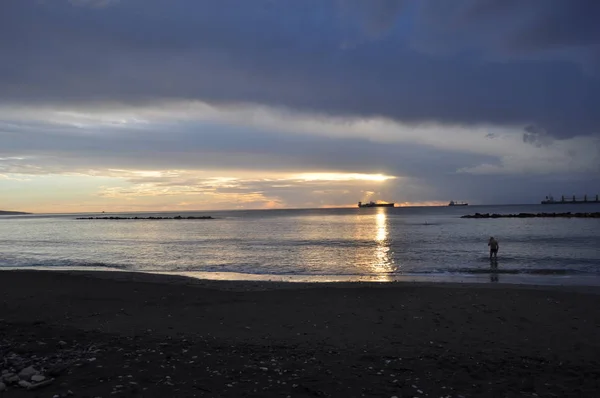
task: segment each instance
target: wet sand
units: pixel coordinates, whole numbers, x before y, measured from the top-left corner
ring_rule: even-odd
[[[361,397],[423,396],[476,397],[593,397],[600,396],[600,301],[599,288],[503,285],[420,283],[345,283],[323,284],[209,281],[173,276],[109,272],[1,271],[0,276],[0,371],[17,372],[30,365],[53,382],[32,392],[8,382],[5,397],[62,396],[91,397],[135,396],[146,397]]]

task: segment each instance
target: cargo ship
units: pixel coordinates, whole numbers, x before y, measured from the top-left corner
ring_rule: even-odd
[[[448,206],[466,206],[469,204],[465,202],[453,201],[453,200],[449,202]]]
[[[574,195],[568,198],[563,195],[559,200],[555,200],[553,196],[550,195],[545,198],[546,199],[541,201],[541,204],[579,204],[596,203],[596,204],[600,203],[599,195],[595,195],[595,197],[590,198],[586,195],[583,196],[583,198],[578,198]]]
[[[359,208],[368,207],[394,207],[395,203],[376,203],[372,201],[371,201],[367,203],[358,202],[358,206]]]

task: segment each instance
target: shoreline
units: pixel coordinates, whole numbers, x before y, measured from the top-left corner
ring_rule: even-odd
[[[0,278],[7,273],[17,274],[34,277],[38,274],[45,274],[49,276],[55,274],[65,277],[83,278],[87,280],[103,280],[112,282],[138,284],[136,283],[187,287],[214,290],[226,292],[244,292],[344,289],[409,289],[416,288],[439,289],[453,289],[496,290],[511,291],[528,290],[587,294],[600,296],[600,289],[598,284],[589,284],[559,283],[555,276],[548,277],[554,279],[554,283],[535,283],[531,279],[530,283],[496,281],[491,283],[488,277],[475,276],[471,278],[463,278],[450,281],[444,278],[438,279],[426,277],[421,279],[411,279],[391,281],[369,280],[332,280],[317,281],[311,280],[291,280],[284,277],[279,279],[247,278],[234,279],[204,278],[194,272],[148,272],[121,270],[95,270],[83,269],[79,270],[65,269],[58,270],[38,269],[0,269]],[[209,273],[213,274],[227,274],[225,273]]]
[[[348,283],[304,283],[202,280],[180,276],[125,272],[61,271],[8,271],[0,273],[0,357],[0,370],[16,373],[30,365],[52,381],[38,390],[44,396],[106,396],[267,397],[408,396],[493,397],[500,396],[598,396],[600,391],[600,293],[596,287],[493,284],[352,282]],[[28,397],[32,393],[9,382],[3,397]]]
[[[278,274],[254,274],[230,272],[198,271],[150,271],[95,267],[0,267],[0,275],[4,272],[22,271],[26,272],[31,271],[83,274],[87,273],[112,278],[122,274],[130,274],[130,280],[151,279],[155,277],[158,281],[162,278],[175,277],[185,278],[202,283],[218,282],[245,283],[262,283],[325,286],[334,285],[371,284],[442,284],[495,285],[499,284],[521,286],[563,286],[600,287],[600,275],[581,273],[564,273],[559,270],[555,272],[551,270],[540,270],[546,272],[534,272],[505,269],[475,269],[468,273],[455,272],[420,274],[416,273],[398,274],[364,275],[300,275]],[[134,279],[133,275],[139,276]]]

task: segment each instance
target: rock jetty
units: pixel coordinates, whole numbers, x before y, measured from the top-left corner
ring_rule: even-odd
[[[498,218],[600,218],[600,212],[586,213],[576,213],[566,212],[564,213],[527,213],[505,214],[476,213],[471,215],[464,215],[460,218],[473,218],[477,219]]]
[[[32,214],[30,213],[24,212],[12,211],[8,211],[0,210],[0,215],[23,215]]]
[[[215,219],[211,216],[192,216],[184,217],[180,216],[170,217],[126,217],[111,216],[109,217],[79,217],[75,219],[82,220],[196,220]]]

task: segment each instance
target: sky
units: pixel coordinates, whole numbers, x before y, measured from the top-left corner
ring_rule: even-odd
[[[339,207],[369,200],[395,202],[399,205],[437,205],[460,199],[471,204],[536,203],[546,196],[600,194],[600,8],[598,0],[99,0],[1,0],[0,11],[0,209],[37,212],[156,211]]]

